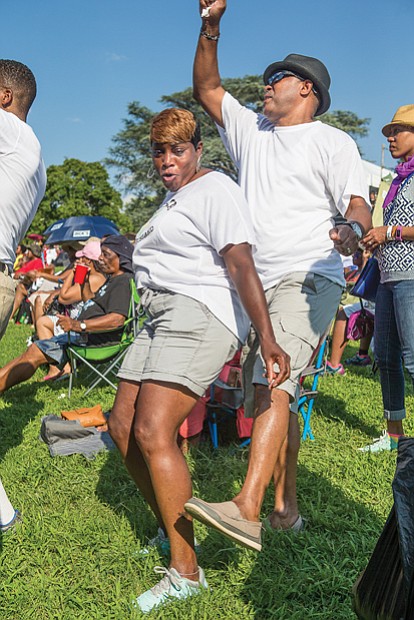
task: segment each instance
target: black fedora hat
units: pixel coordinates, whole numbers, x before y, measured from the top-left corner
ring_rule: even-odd
[[[303,77],[312,81],[319,96],[320,104],[315,115],[320,115],[324,113],[329,109],[331,101],[329,91],[331,81],[329,73],[324,64],[319,60],[315,58],[298,54],[289,54],[284,60],[275,62],[268,66],[263,75],[264,83],[267,84],[268,80],[275,72],[283,70],[291,71]]]

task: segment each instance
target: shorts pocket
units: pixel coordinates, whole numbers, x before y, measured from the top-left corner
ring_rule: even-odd
[[[305,321],[299,321],[290,317],[284,317],[280,319],[280,324],[283,335],[279,342],[280,346],[290,355],[291,361],[291,378],[294,382],[308,365],[314,350],[319,342],[319,338]]]

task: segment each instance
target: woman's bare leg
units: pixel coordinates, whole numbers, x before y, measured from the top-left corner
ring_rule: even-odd
[[[10,322],[14,317],[19,309],[21,304],[27,295],[27,290],[25,286],[21,283],[18,283],[16,290],[14,302],[12,312],[10,318]]]
[[[185,387],[176,384],[148,381],[142,384],[139,392],[134,427],[135,438],[147,465],[153,489],[163,524],[170,540],[171,550],[171,566],[190,579],[198,580],[198,564],[194,549],[194,537],[192,521],[184,515],[184,504],[192,495],[192,485],[188,468],[177,442],[178,428],[195,405],[197,397]]]
[[[127,469],[135,483],[154,513],[160,527],[165,528],[162,518],[155,496],[150,475],[145,460],[135,439],[133,427],[138,396],[140,389],[140,384],[132,381],[121,380],[119,384],[114,404],[109,417],[108,425],[110,434],[121,454]]]
[[[334,368],[338,367],[341,362],[342,355],[347,343],[346,334],[347,317],[344,310],[340,310],[337,315],[334,325],[334,328],[332,336],[331,353],[329,362]]]

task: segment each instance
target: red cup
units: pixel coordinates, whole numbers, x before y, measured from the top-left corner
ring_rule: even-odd
[[[83,284],[85,281],[86,276],[89,270],[89,267],[85,265],[81,264],[76,264],[74,274],[74,278],[73,282],[76,283]]]

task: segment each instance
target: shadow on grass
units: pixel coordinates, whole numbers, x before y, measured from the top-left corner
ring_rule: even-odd
[[[111,506],[114,511],[120,516],[124,517],[129,521],[131,528],[134,532],[137,539],[142,543],[156,535],[157,526],[153,514],[145,500],[141,494],[137,489],[125,466],[117,449],[116,448],[108,452],[106,461],[100,472],[99,481],[96,488],[96,494],[100,501]]]
[[[8,450],[20,444],[23,436],[23,430],[30,421],[35,418],[44,407],[44,402],[35,398],[37,392],[41,386],[34,382],[27,384],[23,384],[14,387],[1,395],[1,399],[4,406],[0,411],[0,463]]]
[[[34,383],[15,387],[1,395],[3,407],[0,411],[0,478],[1,476],[1,463],[4,457],[9,450],[17,446],[22,442],[24,429],[31,420],[37,416],[44,406],[43,401],[36,400],[34,397],[39,387]],[[3,536],[0,531],[0,554],[3,547],[2,540]]]
[[[316,401],[315,407],[316,411],[326,419],[336,422],[338,421],[343,422],[348,426],[360,431],[370,437],[378,434],[378,423],[375,425],[366,423],[363,418],[350,412],[346,401],[333,397],[327,394],[319,393]],[[381,417],[379,414],[378,421],[380,421]]]
[[[353,618],[350,595],[352,586],[359,574],[365,567],[385,523],[377,515],[358,503],[345,496],[341,489],[333,485],[325,478],[310,471],[301,465],[298,474],[298,496],[305,495],[302,508],[307,519],[307,528],[300,534],[275,532],[263,535],[263,551],[256,555],[253,568],[245,581],[241,595],[254,611],[254,618],[261,620],[275,619],[284,620],[322,619],[327,620]]]

